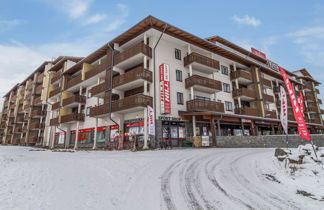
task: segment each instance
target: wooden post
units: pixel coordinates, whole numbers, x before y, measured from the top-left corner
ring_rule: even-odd
[[[220,125],[220,120],[217,120],[217,121],[218,135],[221,136],[222,136]]]
[[[217,142],[216,144],[216,135],[215,128],[216,130],[215,125],[215,121],[214,116],[211,116],[210,123],[211,132],[212,136],[212,146],[216,146]]]
[[[242,136],[246,135],[245,134],[244,124],[241,118],[241,122]]]

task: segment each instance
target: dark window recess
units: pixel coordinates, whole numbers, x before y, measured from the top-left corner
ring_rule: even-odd
[[[195,96],[195,99],[202,100],[212,101],[211,100],[211,99],[207,97],[199,96]]]
[[[181,60],[181,50],[175,48],[175,59]]]
[[[230,85],[231,84],[223,83],[223,91],[229,93],[231,92]]]
[[[182,82],[182,71],[180,70],[176,70],[176,81],[178,81]]]
[[[225,75],[229,75],[229,71],[228,67],[221,65],[221,73]]]
[[[179,104],[183,105],[184,103],[183,97],[183,93],[177,92],[177,104]]]
[[[233,111],[233,109],[232,102],[225,101],[225,110],[228,111]]]

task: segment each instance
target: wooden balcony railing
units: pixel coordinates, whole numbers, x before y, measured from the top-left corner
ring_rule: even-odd
[[[193,100],[187,101],[187,110],[190,111],[209,111],[220,112],[224,112],[224,104],[219,102],[211,101],[207,100],[195,99]]]
[[[79,74],[79,75],[70,79],[68,79],[65,87],[65,90],[70,88],[81,83],[82,81],[82,74]]]
[[[306,110],[309,112],[316,112],[317,113],[318,112],[318,108],[315,106],[308,106]]]
[[[61,116],[61,120],[60,123],[66,123],[80,121],[84,121],[84,114],[80,113],[73,113],[69,114]]]
[[[213,59],[195,52],[192,52],[184,58],[184,66],[186,66],[190,64],[195,62],[215,69],[220,69],[220,65],[219,61]]]
[[[115,56],[114,60],[115,64],[116,65],[132,57],[141,53],[149,57],[152,57],[152,49],[147,45],[146,45],[142,42],[141,42],[137,44],[116,55]]]
[[[42,85],[38,85],[35,90],[35,94],[40,95],[42,93],[43,87]]]
[[[42,129],[42,128],[44,124],[38,123],[40,122],[34,122],[36,123],[31,123],[29,127],[30,130],[37,130]]]
[[[315,118],[311,119],[310,118],[310,123],[312,123],[321,124],[321,120],[318,118],[313,119]]]
[[[50,119],[50,126],[54,126],[59,124],[59,117],[55,117],[57,118]]]
[[[209,88],[216,90],[222,91],[222,83],[220,81],[208,78],[198,75],[192,75],[192,76],[186,79],[185,82],[186,88],[189,88],[195,85],[203,86]]]
[[[85,73],[85,78],[86,80],[97,75],[102,72],[106,70],[109,66],[111,62],[107,59],[104,59],[101,64],[96,66],[91,70]]]
[[[36,109],[38,110],[32,110],[30,113],[30,117],[34,118],[33,117],[41,116],[43,114],[42,110]]]
[[[254,99],[256,99],[256,90],[252,89],[245,88],[241,88],[239,89],[234,89],[232,94],[234,98],[235,97],[241,97],[243,96],[248,97]]]
[[[60,93],[61,92],[61,88],[60,87],[56,87],[54,90],[50,91],[49,96],[50,97],[52,97]]]
[[[274,103],[274,97],[270,95],[266,94],[263,94],[263,97],[264,101],[271,103]]]
[[[63,98],[62,106],[66,106],[74,103],[79,103],[83,104],[86,103],[86,98],[87,97],[78,95],[74,95],[68,98],[64,99]]]
[[[265,110],[265,117],[267,118],[271,118],[276,119],[277,117],[276,112],[275,111]]]
[[[237,114],[243,115],[254,116],[259,116],[259,115],[256,108],[246,107],[243,107],[239,108],[235,108],[234,113]]]
[[[304,85],[304,89],[307,89],[312,90],[313,88],[313,86],[311,82],[306,82]]]
[[[316,102],[316,98],[314,94],[312,93],[308,93],[310,94],[306,94],[305,98],[307,101],[311,101]]]
[[[241,78],[252,81],[252,76],[250,72],[249,71],[241,70],[237,70],[230,73],[230,79],[232,80]]]
[[[55,110],[60,108],[61,104],[61,102],[57,102],[53,104],[52,105],[52,110]]]
[[[143,66],[139,66],[125,73],[126,74],[119,75],[113,78],[113,86],[114,88],[128,83],[139,79],[148,80],[146,81],[152,82],[152,72],[143,68]]]
[[[54,75],[52,79],[51,77],[51,84],[53,84],[61,79],[61,76],[59,75],[55,75],[55,77]]]
[[[267,87],[271,87],[272,85],[271,86],[271,81],[267,79],[263,78],[261,78],[262,84]]]
[[[38,98],[34,98],[33,106],[34,104],[34,106],[37,105],[41,105],[42,102],[41,97],[36,97]]]
[[[27,143],[32,144],[37,143],[39,138],[37,136],[34,136],[30,137],[27,139]]]
[[[36,79],[36,83],[42,84],[43,83],[44,73],[40,74],[39,74]]]
[[[24,121],[24,116],[17,116],[16,121],[16,123],[23,123]]]
[[[92,88],[91,88],[90,92],[92,97],[93,97],[103,92],[108,90],[108,84],[107,82],[103,82],[103,83],[97,85]]]

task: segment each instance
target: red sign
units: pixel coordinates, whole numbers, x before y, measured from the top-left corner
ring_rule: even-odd
[[[251,48],[251,52],[256,55],[258,55],[258,56],[263,58],[266,59],[266,54],[254,48]]]
[[[65,132],[59,132],[55,133],[56,136],[63,135],[65,135]]]
[[[144,121],[140,121],[139,123],[135,123],[127,124],[126,127],[135,127],[144,126]]]
[[[161,110],[161,114],[169,114],[171,113],[170,96],[170,85],[169,70],[169,66],[166,64],[162,64],[159,66],[160,72],[160,92]]]
[[[110,130],[116,130],[120,127],[117,125],[111,125],[110,128]]]
[[[294,116],[296,120],[297,121],[299,134],[301,138],[306,140],[311,141],[311,137],[307,128],[304,117],[303,113],[302,113],[293,88],[288,76],[283,68],[279,67],[279,69],[283,77],[283,79],[285,83],[292,106],[294,114]]]
[[[304,115],[304,108],[305,110],[304,105],[304,98],[302,92],[300,92],[300,96],[299,101],[300,99],[299,104],[300,102],[300,108],[303,115]]]

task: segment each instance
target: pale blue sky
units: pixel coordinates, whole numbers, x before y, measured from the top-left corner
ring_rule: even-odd
[[[324,82],[324,2],[320,1],[235,1],[228,0],[224,1],[171,1],[167,0],[161,1],[154,1],[142,0],[136,1],[72,0],[0,0],[0,95],[4,94],[14,84],[22,80],[39,65],[45,59],[50,59],[59,55],[65,55],[84,56],[101,46],[111,39],[124,31],[148,15],[152,15],[171,24],[203,38],[215,35],[219,35],[248,49],[252,46],[266,53],[269,58],[289,70],[307,68],[320,82]],[[324,88],[320,87],[322,93]]]

